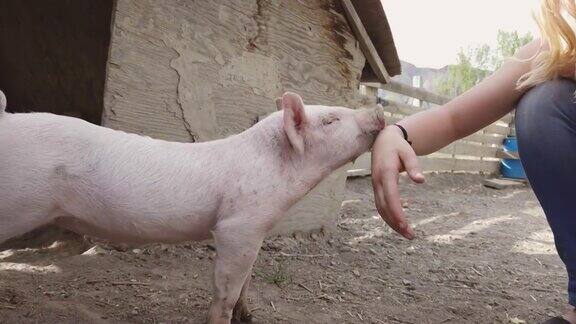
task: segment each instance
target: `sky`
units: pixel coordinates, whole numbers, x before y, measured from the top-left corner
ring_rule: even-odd
[[[522,34],[530,32],[535,36],[539,35],[537,26],[531,14],[538,11],[539,0],[381,0],[390,24],[400,59],[412,63],[419,67],[428,67],[437,68],[456,63],[456,59],[459,49],[484,44],[495,45],[497,33],[499,29],[510,31],[516,30]]]

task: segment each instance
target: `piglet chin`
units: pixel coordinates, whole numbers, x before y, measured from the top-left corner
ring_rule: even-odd
[[[385,128],[386,124],[385,118],[385,114],[383,106],[379,104],[375,109],[375,114],[378,132],[383,130]]]

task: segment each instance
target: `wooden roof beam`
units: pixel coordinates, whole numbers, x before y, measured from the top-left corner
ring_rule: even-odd
[[[351,1],[349,0],[341,0],[343,8],[349,23],[360,45],[360,47],[364,55],[370,66],[378,78],[382,83],[387,83],[391,80],[389,74],[367,32]]]

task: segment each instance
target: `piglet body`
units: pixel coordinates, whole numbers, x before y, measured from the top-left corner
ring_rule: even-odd
[[[117,131],[94,125],[78,119],[43,113],[13,114],[4,112],[6,99],[0,91],[0,242],[53,222],[78,233],[120,242],[174,242],[214,238],[217,251],[214,274],[214,299],[209,316],[210,323],[229,323],[232,317],[238,320],[250,319],[244,296],[249,284],[251,268],[266,233],[277,223],[288,209],[331,172],[368,150],[372,144],[375,136],[385,125],[381,111],[357,111],[340,107],[304,106],[300,96],[287,92],[277,103],[279,110],[243,133],[225,139],[202,143],[174,143]]]

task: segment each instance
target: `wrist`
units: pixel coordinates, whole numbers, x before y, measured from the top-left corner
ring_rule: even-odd
[[[393,134],[394,137],[398,136],[402,139],[404,138],[402,130],[394,124],[390,124],[385,127],[384,132],[386,132],[388,134]]]
[[[403,139],[410,145],[412,145],[412,143],[409,138],[408,132],[407,131],[402,125],[398,124],[391,125],[398,129],[401,133]]]

